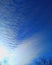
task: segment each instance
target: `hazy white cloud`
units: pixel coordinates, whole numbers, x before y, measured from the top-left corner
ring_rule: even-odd
[[[26,40],[23,40],[19,42],[17,39],[15,39],[17,32],[14,32],[14,30],[11,29],[11,28],[8,28],[4,23],[3,26],[0,27],[0,42],[1,44],[0,44],[0,47],[1,45],[4,45],[8,50],[9,54],[8,54],[8,58],[10,59],[8,60],[9,65],[25,65],[27,64],[30,63],[31,60],[33,60],[34,58],[37,58],[41,52],[42,50],[42,48],[40,44],[41,43],[42,39],[41,35],[38,33],[36,35],[33,35],[32,37],[26,39]],[[13,49],[11,49],[13,45],[14,46]],[[18,44],[16,47],[15,46],[16,44]],[[15,48],[14,47],[15,47]]]
[[[12,29],[5,24],[7,23],[1,23],[0,26],[1,24],[0,31],[0,44],[1,42],[0,46],[3,45],[6,47],[9,53],[8,56],[9,60],[8,61],[9,65],[25,65],[29,63],[31,63],[29,62],[35,58],[37,58],[43,49],[40,44],[42,40],[42,37],[40,33],[38,33],[30,37],[25,40],[19,41],[15,38],[17,33],[17,32],[14,31],[14,29]],[[17,43],[17,47],[16,45]],[[13,50],[12,48],[13,46]],[[15,46],[16,46],[16,47],[15,48]]]

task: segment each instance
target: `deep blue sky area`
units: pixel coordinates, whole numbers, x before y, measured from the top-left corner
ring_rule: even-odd
[[[13,30],[15,30],[13,31],[17,34],[16,35],[15,39],[19,41],[27,39],[34,35],[38,34],[36,33],[41,33],[42,36],[44,36],[44,38],[41,43],[42,46],[44,44],[46,46],[43,46],[47,48],[40,54],[40,57],[44,56],[47,57],[52,56],[52,0],[0,0],[0,24],[1,22],[1,21],[5,24],[6,23],[6,25],[1,24],[0,25],[1,28],[3,26],[1,25],[11,28]],[[29,65],[34,65],[34,59],[31,64]],[[5,22],[3,22],[4,20]]]

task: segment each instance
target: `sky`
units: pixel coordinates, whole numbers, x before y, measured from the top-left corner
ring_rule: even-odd
[[[33,65],[36,63],[34,63],[37,58],[45,56],[45,57],[49,57],[52,56],[52,51],[51,53],[52,49],[52,0],[0,0],[0,62],[2,63],[6,63],[5,58],[5,56],[7,60],[8,58],[7,62],[8,60],[9,65]],[[3,54],[3,53],[5,53],[4,57]],[[4,52],[1,52],[2,51]]]

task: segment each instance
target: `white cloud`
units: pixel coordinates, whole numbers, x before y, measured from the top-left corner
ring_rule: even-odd
[[[3,45],[8,49],[9,55],[8,55],[9,60],[8,60],[9,65],[26,65],[27,64],[30,63],[31,60],[33,60],[34,58],[37,58],[42,50],[42,48],[40,44],[41,40],[42,40],[41,35],[38,33],[36,35],[33,35],[33,36],[25,40],[22,41],[21,42],[18,42],[18,40],[15,39],[15,36],[16,36],[16,32],[14,32],[14,30],[12,30],[11,28],[9,28],[6,25],[5,26],[1,26],[1,28],[0,28],[0,42],[1,43],[0,46]],[[15,46],[17,42],[18,45],[16,46],[16,48],[13,47],[15,49],[11,49],[12,46],[14,45]],[[10,43],[12,44],[10,45]],[[10,46],[11,46],[11,47]]]
[[[41,53],[42,49],[41,45],[40,44],[42,40],[42,37],[40,33],[38,33],[34,35],[32,37],[26,39],[26,40],[23,40],[21,41],[20,42],[17,39],[15,39],[17,32],[16,32],[14,30],[10,28],[10,26],[9,27],[6,25],[6,22],[4,23],[1,22],[0,26],[1,25],[1,27],[0,27],[0,45],[4,45],[8,49],[9,55],[8,55],[9,60],[8,61],[9,61],[9,65],[26,65],[26,64],[30,63],[31,60],[33,60],[34,58],[37,58],[39,55]],[[13,47],[14,49],[11,49],[12,46],[15,46]],[[14,48],[15,47],[16,44],[19,44],[16,46],[16,48]],[[9,23],[10,24],[10,23]],[[14,24],[14,23],[13,24]],[[18,29],[19,29],[19,28]],[[10,47],[11,46],[11,47]]]

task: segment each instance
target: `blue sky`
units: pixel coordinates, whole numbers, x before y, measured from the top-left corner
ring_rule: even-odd
[[[0,44],[4,45],[3,44],[9,48],[11,49],[11,47],[14,51],[15,48],[15,52],[13,51],[13,52],[15,56],[15,58],[18,57],[17,54],[17,53],[21,53],[23,55],[21,56],[20,54],[20,56],[19,59],[20,57],[19,61],[17,64],[19,65],[23,65],[31,63],[30,65],[34,65],[34,59],[40,57],[45,56],[47,57],[52,56],[52,51],[51,53],[52,49],[52,1],[50,0],[6,0],[8,1],[4,0],[0,0],[0,42],[3,42],[1,43]],[[23,53],[17,51],[17,50],[22,51],[19,49],[22,49]],[[23,59],[20,58],[21,57],[23,58],[24,62],[23,64],[23,61],[20,61]],[[26,59],[25,61],[24,59],[25,57]],[[16,63],[12,64],[12,65],[16,65],[14,64]],[[22,64],[19,63],[21,62]],[[19,44],[19,48],[18,46]],[[37,53],[37,57],[36,55]],[[28,57],[29,55],[29,59]],[[31,62],[32,60],[32,64]]]

